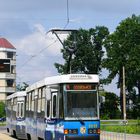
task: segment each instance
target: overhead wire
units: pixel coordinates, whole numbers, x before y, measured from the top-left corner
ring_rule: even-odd
[[[31,61],[32,59],[36,57],[43,52],[43,51],[47,49],[58,41],[58,39],[55,39],[54,41],[44,48],[40,50],[37,54],[31,56],[28,60],[23,63],[23,65],[21,65],[18,69],[20,70],[21,69]],[[67,21],[63,28],[64,29],[66,29],[69,23],[69,0],[67,0],[67,10],[66,8],[67,12]]]

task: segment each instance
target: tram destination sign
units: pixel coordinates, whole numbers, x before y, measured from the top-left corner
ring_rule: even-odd
[[[96,85],[94,84],[67,84],[66,86],[66,90],[96,90]]]
[[[2,73],[6,72],[6,73],[10,72],[10,59],[0,59],[0,73]]]

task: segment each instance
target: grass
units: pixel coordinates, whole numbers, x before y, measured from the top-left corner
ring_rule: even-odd
[[[127,125],[123,125],[123,124],[119,122],[119,123],[115,121],[109,122],[101,122],[101,130],[115,132],[123,133],[125,132],[129,134],[139,134],[140,136],[140,120],[128,120],[128,121]],[[5,126],[6,124],[6,122],[0,122],[0,126]]]
[[[6,121],[2,122],[0,122],[0,126],[5,126],[6,125]]]
[[[124,125],[121,123],[111,121],[113,122],[101,122],[101,130],[107,131],[116,132],[124,133],[125,132],[129,134],[139,134],[140,136],[140,120],[128,120],[128,121],[127,125]]]

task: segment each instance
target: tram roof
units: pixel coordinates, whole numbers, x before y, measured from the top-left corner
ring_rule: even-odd
[[[52,85],[57,85],[63,83],[99,83],[99,76],[96,74],[68,74],[66,75],[61,75],[49,77],[47,77],[40,81],[35,83],[27,88],[27,91],[32,90],[36,88],[37,88],[47,85],[47,86]]]
[[[26,91],[18,91],[20,92],[16,92],[6,97],[8,98],[5,99],[9,100],[9,99],[17,97],[21,97],[26,96]]]
[[[66,75],[62,75],[56,76],[45,78],[45,84],[48,85],[56,84],[65,83],[99,83],[99,76],[97,75],[81,74],[70,74]]]

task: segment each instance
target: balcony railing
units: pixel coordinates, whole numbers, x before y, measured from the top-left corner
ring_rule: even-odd
[[[14,87],[0,87],[0,92],[3,93],[14,93],[16,90],[16,88]]]
[[[16,74],[6,73],[0,73],[0,79],[16,79]]]
[[[11,60],[11,65],[16,65],[16,60],[14,59],[15,60]]]

